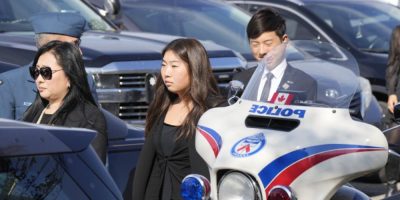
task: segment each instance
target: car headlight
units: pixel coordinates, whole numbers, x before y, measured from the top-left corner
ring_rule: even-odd
[[[219,182],[218,187],[218,200],[229,200],[233,199],[238,200],[258,200],[262,198],[260,190],[256,183],[249,175],[235,171],[226,173]]]

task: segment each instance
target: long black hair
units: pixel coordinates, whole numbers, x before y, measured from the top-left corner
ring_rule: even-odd
[[[190,100],[193,104],[193,108],[186,117],[182,125],[179,129],[177,139],[191,137],[195,132],[198,121],[201,116],[208,108],[215,106],[222,101],[214,101],[215,105],[208,105],[207,98],[212,97],[219,97],[220,95],[216,79],[213,74],[210,62],[206,51],[202,44],[195,39],[189,38],[182,38],[171,41],[163,50],[162,53],[163,57],[167,51],[172,51],[181,59],[188,64],[189,69],[190,87],[185,92],[184,96]],[[161,115],[166,114],[170,105],[178,98],[178,95],[169,91],[165,85],[160,74],[159,73],[155,87],[155,96],[152,103],[151,103],[147,114],[145,132],[146,136],[149,134],[151,129]]]
[[[69,112],[74,109],[77,104],[87,102],[97,106],[91,93],[87,79],[87,74],[84,67],[84,64],[80,49],[76,45],[66,42],[52,41],[40,47],[34,58],[33,66],[36,66],[40,56],[48,52],[52,53],[55,57],[58,64],[62,67],[65,74],[69,80],[70,86],[66,95],[63,100],[63,102],[59,109],[55,112],[50,120],[49,124],[63,124]],[[47,106],[49,102],[37,93],[35,101],[28,109],[25,113],[23,120],[26,121],[32,122],[37,115],[43,108]]]

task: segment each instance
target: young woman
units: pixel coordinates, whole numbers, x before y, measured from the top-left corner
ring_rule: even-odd
[[[196,126],[201,115],[208,109],[224,103],[224,100],[220,97],[216,81],[213,74],[207,54],[203,46],[196,39],[177,39],[168,44],[162,52],[163,58],[161,70],[161,74],[157,79],[154,99],[150,106],[147,116],[145,131],[146,136],[146,140],[139,159],[135,174],[133,186],[133,199],[143,199],[147,200],[151,199],[162,200],[181,199],[180,194],[180,184],[183,178],[190,173],[196,173],[209,177],[208,168],[206,164],[196,152],[194,143]]]
[[[106,159],[107,136],[105,119],[95,102],[91,94],[87,80],[87,75],[84,68],[82,56],[80,50],[76,45],[67,42],[53,41],[46,44],[39,49],[35,57],[32,68],[30,66],[30,74],[35,81],[38,92],[35,100],[24,114],[23,120],[29,122],[61,126],[85,128],[96,130],[98,134],[91,144],[104,163]]]

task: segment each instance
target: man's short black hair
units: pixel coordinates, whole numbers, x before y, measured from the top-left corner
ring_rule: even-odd
[[[274,32],[276,33],[278,37],[282,38],[286,33],[286,27],[285,20],[276,10],[269,8],[265,8],[258,10],[252,17],[247,26],[247,31],[248,39],[253,39],[258,37],[265,32]]]

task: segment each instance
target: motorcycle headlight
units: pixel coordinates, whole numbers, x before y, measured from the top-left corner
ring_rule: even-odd
[[[249,175],[235,171],[226,173],[219,182],[218,187],[218,200],[229,200],[233,199],[238,200],[258,200],[262,198],[261,193],[259,188],[256,183]]]

